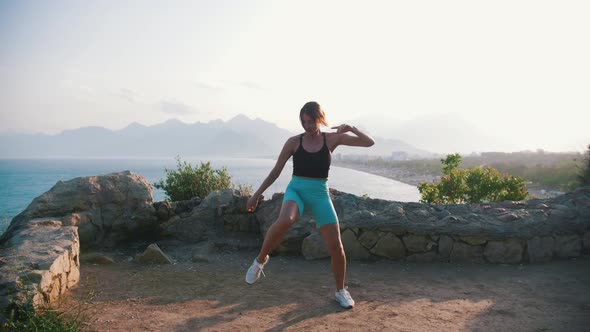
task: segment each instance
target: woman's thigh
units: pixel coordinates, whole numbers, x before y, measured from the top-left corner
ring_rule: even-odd
[[[310,208],[318,229],[326,225],[333,224],[338,224],[338,218],[335,209],[328,193],[323,194],[317,194],[306,197],[305,204]]]
[[[292,200],[288,200],[283,202],[278,218],[276,222],[287,225],[292,225],[298,221],[299,217],[299,208],[297,202]]]

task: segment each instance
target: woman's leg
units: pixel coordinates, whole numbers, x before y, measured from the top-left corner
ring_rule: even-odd
[[[299,217],[299,211],[297,203],[294,201],[288,200],[283,203],[278,219],[273,223],[266,233],[265,238],[257,259],[260,264],[265,264],[268,259],[268,255],[280,244],[291,226],[296,223]]]
[[[325,242],[329,253],[331,257],[331,264],[332,270],[336,284],[336,291],[344,289],[346,268],[346,258],[341,239],[339,225],[338,223],[333,223],[319,227],[319,231]]]

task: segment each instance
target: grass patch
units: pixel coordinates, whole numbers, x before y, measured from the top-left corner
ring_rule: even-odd
[[[81,331],[88,326],[91,317],[90,312],[92,302],[96,296],[96,283],[87,280],[91,286],[89,292],[84,295],[84,299],[73,301],[66,301],[66,297],[60,297],[56,304],[49,307],[35,309],[32,301],[30,300],[23,305],[14,304],[9,311],[4,323],[0,324],[0,331],[25,331],[23,332],[33,331],[68,332]]]
[[[20,308],[20,310],[13,310],[11,316],[8,321],[1,329],[1,331],[41,331],[70,332],[81,331],[84,325],[82,317],[78,315],[74,315],[61,311],[53,309],[43,309],[33,310],[32,305],[25,308]]]

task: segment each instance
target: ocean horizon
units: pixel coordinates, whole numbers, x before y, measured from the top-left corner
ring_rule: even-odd
[[[66,181],[79,177],[101,175],[128,170],[145,177],[152,185],[165,177],[165,168],[176,169],[176,160],[171,158],[20,158],[18,159],[0,159],[0,229],[0,233],[4,232],[13,218],[24,210],[34,199],[50,189],[59,181]],[[337,190],[357,195],[367,195],[371,198],[409,202],[417,202],[420,198],[416,187],[397,181],[368,173],[340,167],[332,166],[330,171],[329,186]],[[186,157],[181,160],[194,164],[210,161],[213,168],[227,167],[235,185],[250,185],[255,191],[274,166],[276,160],[257,158],[224,158]],[[290,160],[285,166],[279,178],[264,193],[266,200],[275,193],[284,191],[291,177],[292,171],[292,163]],[[153,202],[166,200],[166,196],[163,190],[153,188]]]

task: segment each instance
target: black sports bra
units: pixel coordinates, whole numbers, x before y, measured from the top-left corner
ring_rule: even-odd
[[[322,132],[324,140],[324,144],[320,150],[312,153],[305,150],[302,144],[303,134],[300,135],[300,143],[297,150],[293,156],[293,176],[299,176],[313,178],[327,179],[331,162],[331,154],[326,142],[326,134]]]

